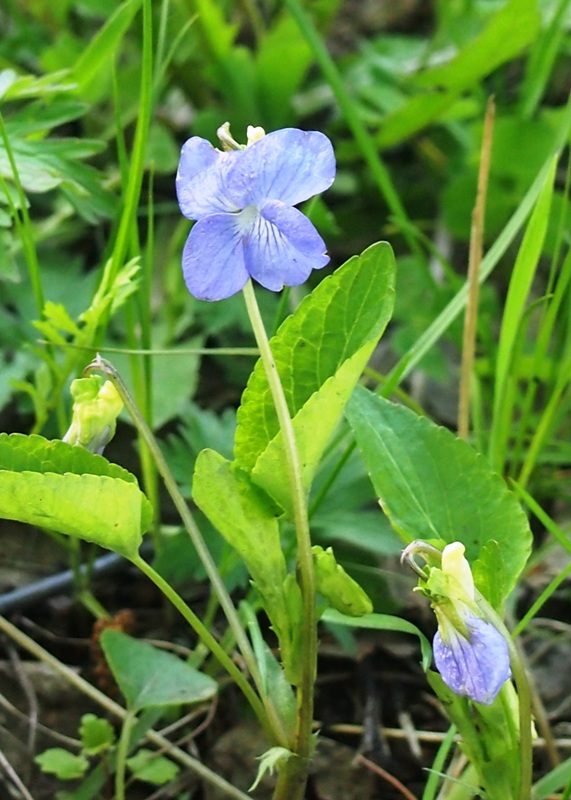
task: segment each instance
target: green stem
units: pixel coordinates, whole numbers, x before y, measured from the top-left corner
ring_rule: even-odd
[[[197,634],[200,639],[225,669],[243,692],[267,732],[267,723],[262,703],[242,673],[219,643],[200,619],[190,608],[180,596],[160,574],[147,562],[138,554],[130,561],[153,582],[179,612]]]
[[[177,595],[167,583],[142,559],[137,560],[137,564],[159,588],[172,598],[175,605],[184,616],[188,611],[204,630],[204,634],[209,636],[212,645],[217,648],[216,656],[231,673],[250,701],[266,731],[270,727],[276,742],[285,747],[286,738],[279,715],[275,709],[272,698],[266,696],[256,660],[248,639],[241,624],[236,610],[199,529],[182,495],[153,434],[137,407],[119,375],[111,363],[99,356],[86,368],[85,373],[94,370],[102,371],[113,383],[121,397],[127,410],[131,415],[141,438],[149,449],[160,474],[194,546],[232,631],[239,649],[262,699],[265,713],[260,705],[260,701],[240,672],[211,635],[180,598],[182,605],[178,605]],[[191,617],[185,616],[189,623]]]
[[[520,770],[518,800],[530,800],[533,770],[532,729],[531,703],[532,699],[529,684],[525,670],[514,643],[504,626],[504,635],[508,634],[508,645],[512,672],[518,695],[520,758]]]
[[[92,593],[92,592],[87,589],[82,589],[77,596],[78,601],[97,619],[101,619],[109,616],[108,612]]]
[[[272,396],[282,435],[290,482],[297,546],[297,569],[302,597],[303,617],[303,632],[300,638],[303,643],[302,672],[300,683],[297,689],[297,704],[296,727],[292,749],[298,757],[286,761],[279,778],[274,799],[285,798],[293,800],[303,799],[309,761],[312,750],[313,698],[317,656],[317,623],[315,603],[316,587],[308,517],[306,492],[303,484],[301,468],[292,421],[283,389],[256,299],[252,282],[248,281],[243,290],[245,302]]]
[[[503,621],[483,597],[479,594],[477,601],[485,616],[499,631],[504,637],[507,643],[510,659],[510,665],[518,696],[520,768],[518,800],[528,800],[531,795],[533,764],[532,735],[532,697],[529,683],[525,669],[512,636],[506,627]]]
[[[137,217],[137,208],[139,201],[145,167],[145,159],[152,112],[153,72],[153,17],[152,0],[143,0],[141,79],[136,128],[129,166],[127,183],[124,193],[124,203],[112,252],[111,282],[116,276],[127,252],[133,224]]]
[[[126,717],[124,718],[120,736],[118,741],[116,755],[115,790],[115,800],[125,800],[125,781],[126,763],[128,754],[132,727],[136,717],[132,711],[128,711]]]
[[[85,680],[73,669],[64,664],[2,616],[0,616],[0,630],[8,636],[21,647],[41,662],[49,666],[69,683],[109,713],[121,720],[125,720],[129,714],[127,710]],[[146,738],[160,749],[208,783],[214,786],[228,797],[238,800],[251,800],[250,796],[243,793],[205,766],[202,762],[175,746],[167,739],[152,729],[147,731]]]
[[[10,166],[19,202],[19,210],[15,207],[10,194],[3,180],[2,185],[16,225],[24,252],[35,301],[38,316],[42,317],[44,306],[44,298],[38,258],[35,243],[35,238],[28,210],[27,199],[21,181],[16,161],[2,114],[0,112],[0,134]]]

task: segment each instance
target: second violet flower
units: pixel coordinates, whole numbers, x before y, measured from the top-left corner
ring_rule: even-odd
[[[455,693],[485,705],[490,705],[495,699],[501,688],[511,675],[509,649],[504,636],[489,620],[485,619],[476,602],[474,582],[470,566],[464,555],[465,549],[462,543],[454,542],[445,546],[441,556],[441,567],[430,567],[428,577],[421,572],[422,580],[419,589],[429,597],[438,622],[438,628],[433,641],[433,653],[434,661],[446,685]],[[423,542],[413,542],[403,552],[404,560],[410,561],[415,552],[439,551]]]
[[[216,149],[205,139],[194,136],[183,145],[176,182],[178,200],[183,214],[195,222],[183,251],[183,273],[188,290],[197,298],[210,301],[223,299],[237,293],[251,277],[268,289],[279,292],[284,285],[293,286],[304,283],[312,270],[325,266],[329,260],[324,242],[311,222],[294,206],[329,188],[335,178],[335,160],[332,145],[324,134],[314,131],[306,132],[295,129],[283,129],[260,137],[258,129],[253,129],[254,139],[247,147],[223,152]]]

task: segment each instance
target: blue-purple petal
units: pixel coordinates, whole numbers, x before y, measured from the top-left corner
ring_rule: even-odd
[[[226,190],[227,173],[235,159],[240,156],[241,151],[223,153],[214,148],[208,141],[199,137],[192,137],[183,145],[176,180],[177,197],[182,213],[190,219],[197,220],[213,213],[238,211],[238,207],[230,199]]]
[[[288,205],[295,205],[329,188],[335,178],[335,159],[331,142],[324,134],[314,131],[306,132],[292,128],[275,131],[263,137],[239,153],[239,157],[231,165],[226,186],[228,195],[241,209],[251,204],[261,207],[266,200],[278,200]]]
[[[451,625],[446,628],[446,644],[443,640],[439,629],[433,639],[433,653],[435,663],[444,681],[456,694],[467,697],[479,703],[487,705],[492,703],[504,683],[511,676],[508,647],[503,635],[490,623],[478,617],[474,616],[466,621],[469,636],[468,640]]]
[[[182,258],[184,278],[188,289],[193,296],[199,299],[213,301],[227,298],[244,288],[249,276],[245,266],[242,239],[236,227],[234,214],[214,214],[196,222],[190,233],[184,248]]]
[[[273,291],[280,291],[284,285],[295,286],[304,282],[313,269],[321,268],[329,262],[329,257],[325,254],[326,246],[313,225],[302,213],[279,202],[269,202],[264,205],[262,211],[244,239],[244,254],[246,267],[250,275],[263,286]]]

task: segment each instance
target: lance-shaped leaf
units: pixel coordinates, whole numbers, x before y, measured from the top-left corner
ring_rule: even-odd
[[[467,558],[471,562],[476,585],[493,607],[500,608],[504,600],[514,587],[530,553],[531,535],[527,519],[514,495],[507,488],[502,478],[491,470],[485,459],[466,442],[457,438],[449,431],[404,407],[390,402],[358,386],[346,408],[346,415],[352,427],[382,508],[406,544],[415,539],[440,539],[447,543],[458,541],[465,545]],[[496,560],[493,574],[482,580],[485,570],[481,569],[478,560],[481,556],[490,567],[490,541],[495,541],[501,557]]]
[[[38,435],[0,434],[0,517],[46,528],[92,542],[130,558],[137,553],[143,534],[149,527],[152,519],[152,506],[139,488],[135,476],[100,456],[58,440],[47,440]]]
[[[279,509],[250,480],[248,474],[213,450],[202,450],[197,459],[193,479],[193,499],[230,545],[236,549],[243,559],[258,590],[265,600],[265,608],[278,634],[287,627],[287,616],[283,586],[287,574],[285,558],[281,546],[278,522]]]
[[[351,259],[332,275],[322,281],[283,324],[271,342],[272,351],[293,422],[305,488],[309,488],[319,461],[346,403],[391,315],[394,301],[394,258],[389,244],[382,242],[370,247],[362,254]],[[250,378],[239,409],[235,445],[235,457],[239,465],[252,473],[252,478],[285,508],[289,508],[289,484],[278,421],[262,362],[258,361]]]

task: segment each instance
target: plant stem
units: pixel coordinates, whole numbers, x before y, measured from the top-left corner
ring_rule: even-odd
[[[468,293],[464,326],[463,339],[458,420],[458,434],[460,438],[468,439],[470,419],[470,394],[475,351],[479,296],[479,277],[482,255],[486,199],[491,156],[493,127],[495,112],[495,105],[492,96],[488,101],[485,119],[476,200],[472,218],[468,272]]]
[[[140,94],[138,100],[138,110],[133,145],[129,160],[129,167],[126,175],[127,181],[123,191],[124,201],[111,256],[112,261],[110,283],[114,280],[123,262],[129,246],[129,239],[137,219],[137,211],[145,168],[145,162],[152,112],[153,62],[153,15],[152,0],[143,0],[142,9],[142,49]]]
[[[131,562],[156,585],[183,617],[197,634],[200,639],[229,674],[243,692],[263,726],[267,729],[266,716],[261,701],[238,668],[227,653],[221,646],[201,620],[190,608],[180,596],[170,585],[151,565],[138,555]]]
[[[531,707],[532,699],[530,687],[525,668],[514,641],[503,621],[484,598],[480,594],[477,599],[478,605],[483,611],[488,620],[495,626],[504,637],[508,645],[510,660],[510,665],[518,696],[519,724],[519,739],[520,761],[519,787],[517,796],[518,800],[529,800],[531,792],[533,765],[532,734],[532,720]]]
[[[132,711],[128,710],[123,722],[120,736],[118,741],[116,755],[115,790],[115,800],[125,800],[125,779],[126,763],[128,755],[131,732],[135,719],[135,715]]]
[[[205,627],[176,593],[142,558],[138,557],[136,564],[168,596],[197,632],[194,622],[198,623],[203,631],[201,638],[210,637],[208,647],[214,646],[217,650],[214,654],[231,673],[250,701],[265,730],[276,743],[285,746],[286,739],[282,723],[271,698],[265,695],[261,678],[254,654],[231,599],[198,527],[182,495],[153,434],[113,365],[98,355],[86,368],[84,374],[96,369],[104,373],[114,384],[134,422],[142,439],[148,447],[160,474],[194,546],[233,633],[238,647],[262,699],[264,713],[259,700],[241,673]]]
[[[26,195],[20,177],[16,161],[2,114],[0,112],[0,135],[12,173],[20,208],[16,208],[3,177],[1,183],[3,189],[18,232],[24,253],[37,311],[38,317],[41,318],[44,308],[44,296],[39,263],[35,242],[34,234],[29,214]]]
[[[313,698],[317,656],[317,622],[315,604],[316,587],[308,517],[306,492],[303,483],[300,463],[291,416],[256,299],[252,282],[248,281],[243,290],[245,302],[268,382],[282,435],[289,476],[297,544],[297,571],[302,596],[303,618],[303,633],[300,638],[303,643],[302,668],[301,680],[297,690],[297,703],[296,726],[292,749],[298,758],[291,758],[285,762],[279,775],[274,800],[303,800],[308,766],[312,750]]]
[[[125,720],[129,712],[102,692],[82,678],[76,671],[64,664],[2,616],[0,616],[0,630],[33,656],[43,663],[48,665],[58,674],[65,678],[65,680],[108,712],[121,720]],[[212,785],[227,796],[236,800],[251,800],[250,796],[245,794],[212,771],[201,762],[174,745],[166,738],[153,730],[148,730],[146,734],[147,739],[174,759]]]

